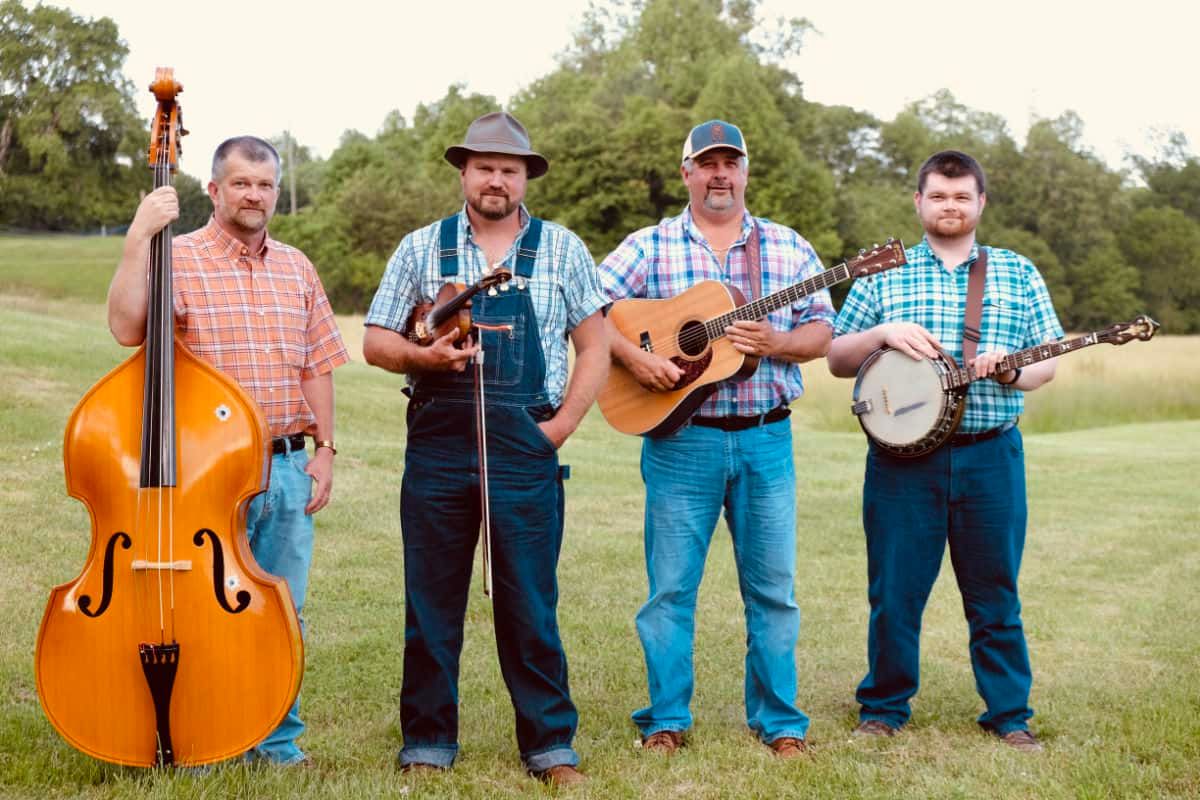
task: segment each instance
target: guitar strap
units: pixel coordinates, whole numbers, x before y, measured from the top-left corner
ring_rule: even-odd
[[[762,296],[760,247],[759,230],[756,220],[751,216],[752,227],[745,243],[746,265],[749,277],[752,296],[749,300],[755,300]]]
[[[987,261],[987,251],[980,245],[976,261],[970,266],[963,333],[962,364],[965,369],[976,356],[978,344],[981,340],[981,328],[982,302],[986,277]]]

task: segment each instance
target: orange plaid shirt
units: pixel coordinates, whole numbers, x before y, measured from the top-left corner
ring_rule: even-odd
[[[254,254],[211,219],[206,227],[173,239],[173,285],[176,319],[185,343],[193,352],[236,380],[264,410],[273,437],[315,431],[315,418],[302,393],[301,380],[323,375],[349,360],[324,289],[312,263],[301,251],[267,237],[261,250]]]

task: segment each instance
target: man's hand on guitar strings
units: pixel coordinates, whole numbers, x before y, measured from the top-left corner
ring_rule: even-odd
[[[777,338],[779,334],[766,320],[752,321],[738,320],[725,328],[725,334],[734,348],[743,354],[758,357],[766,357],[778,352]]]
[[[654,354],[639,350],[635,361],[627,366],[634,378],[645,388],[651,391],[672,391],[684,374],[682,370],[670,360]]]

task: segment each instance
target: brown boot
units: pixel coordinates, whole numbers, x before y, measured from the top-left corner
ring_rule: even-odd
[[[793,737],[784,736],[774,740],[768,744],[770,748],[779,759],[790,759],[798,757],[806,753],[807,747],[805,740]]]
[[[675,753],[683,744],[683,734],[677,731],[667,730],[662,730],[642,739],[642,750],[651,751],[669,755]]]
[[[573,766],[563,764],[551,767],[535,774],[538,779],[552,787],[567,787],[581,784],[586,782],[586,776]]]

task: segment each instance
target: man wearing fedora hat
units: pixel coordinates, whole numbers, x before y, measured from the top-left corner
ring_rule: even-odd
[[[830,346],[833,312],[827,291],[817,292],[756,322],[737,321],[723,331],[737,351],[762,359],[755,374],[745,381],[724,380],[684,427],[661,437],[644,438],[640,468],[647,491],[644,530],[649,596],[635,618],[648,672],[649,705],[633,714],[645,750],[670,754],[684,744],[684,733],[691,725],[692,661],[697,594],[714,528],[723,509],[729,527],[745,610],[747,645],[744,698],[747,724],[776,755],[786,759],[804,753],[808,719],[796,706],[797,676],[794,653],[801,618],[794,594],[796,486],[788,405],[803,392],[799,363],[823,356]],[[823,268],[812,247],[792,229],[749,214],[743,198],[748,179],[748,151],[741,129],[720,119],[695,126],[683,146],[681,175],[691,201],[681,214],[632,234],[600,264],[601,279],[610,298],[669,298],[706,279],[736,287],[749,300],[778,291],[815,275]],[[684,373],[672,362],[612,332],[612,354],[648,391],[672,390]]]
[[[512,115],[498,111],[472,121],[462,144],[448,147],[444,158],[458,169],[465,202],[459,213],[406,235],[391,258],[365,321],[364,356],[368,363],[408,376],[407,443],[401,494],[401,518],[405,560],[406,629],[401,714],[404,743],[399,758],[402,768],[450,768],[458,751],[457,681],[469,582],[484,498],[489,508],[496,641],[502,672],[515,710],[517,741],[525,768],[552,785],[582,782],[572,744],[578,715],[569,695],[566,660],[558,632],[556,567],[563,533],[563,477],[556,451],[579,424],[605,378],[610,358],[602,311],[608,305],[590,255],[580,239],[562,226],[531,217],[523,203],[527,180],[545,175],[550,164],[532,149],[525,128]],[[422,347],[404,336],[414,306],[434,299],[445,282],[475,284],[495,265],[510,270],[512,280],[475,295],[471,311],[474,334],[461,343],[456,330]],[[575,365],[568,378],[567,336],[575,347]],[[486,433],[480,447],[476,415],[480,405]]]

